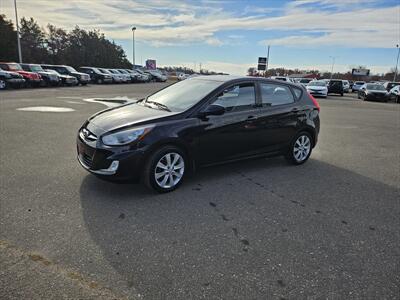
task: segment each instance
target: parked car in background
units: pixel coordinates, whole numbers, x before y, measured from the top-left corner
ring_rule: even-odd
[[[328,94],[340,94],[342,97],[344,93],[344,90],[343,81],[338,79],[330,79],[328,85],[327,84],[328,90]]]
[[[127,83],[131,82],[131,78],[130,75],[126,74],[124,74],[116,69],[107,69],[112,73],[120,76],[122,84],[123,83]]]
[[[302,78],[297,82],[300,84],[304,86],[305,88],[308,84],[309,83],[315,79],[307,78]]]
[[[186,79],[191,75],[184,73],[179,73],[177,77],[178,80],[181,81]]]
[[[20,64],[23,70],[40,74],[42,79],[41,85],[46,86],[56,86],[59,84],[60,78],[55,74],[50,72],[46,72],[39,64]]]
[[[8,71],[2,70],[0,67],[0,90],[3,90],[9,88],[7,87],[18,88],[24,86],[25,82],[25,80],[22,75],[19,74],[15,72]]]
[[[94,115],[84,122],[77,134],[77,157],[81,166],[88,171],[103,178],[113,180],[140,179],[149,187],[159,192],[168,192],[178,188],[192,168],[249,158],[282,155],[292,164],[301,165],[307,161],[317,143],[320,126],[319,112],[320,108],[318,102],[301,87],[290,83],[273,81],[263,78],[218,75],[216,76],[200,76],[175,83],[137,102],[105,110]]]
[[[76,71],[73,67],[64,65],[49,65],[41,64],[42,68],[47,69],[51,69],[56,71],[61,74],[66,75],[72,76],[76,77],[79,83],[79,84],[84,85],[88,84],[90,81],[90,77],[88,74]]]
[[[278,80],[288,82],[292,82],[289,77],[283,76],[271,76],[270,79]]]
[[[350,84],[348,80],[342,80],[343,84],[343,90],[345,93],[349,93],[350,91]]]
[[[326,85],[325,81],[320,80],[316,80],[308,83],[306,87],[307,91],[312,95],[316,97],[322,97],[326,98],[328,94],[328,89]]]
[[[127,82],[129,82],[133,83],[137,81],[137,75],[131,73],[123,69],[114,69],[118,72],[123,75],[127,78]]]
[[[358,92],[361,86],[363,86],[365,83],[365,81],[355,81],[353,85],[352,90],[354,92]]]
[[[376,101],[387,102],[388,98],[388,94],[385,88],[382,84],[374,83],[366,83],[359,89],[358,94],[358,99],[361,99],[365,101]]]
[[[150,80],[149,76],[147,74],[143,73],[141,73],[137,70],[125,69],[127,72],[136,76],[136,82],[140,82],[141,83],[145,82],[149,82]]]
[[[389,91],[394,87],[400,85],[400,82],[385,82],[383,85],[387,91]]]
[[[152,81],[152,77],[151,74],[148,74],[143,71],[144,70],[139,69],[135,69],[134,71],[142,75],[142,77],[146,79],[147,83],[148,82]]]
[[[388,100],[390,101],[394,101],[396,103],[400,103],[400,85],[396,85],[389,91],[388,96]]]
[[[16,72],[17,73],[21,75],[22,75],[25,80],[25,85],[28,86],[32,87],[36,87],[40,86],[41,80],[41,75],[37,73],[23,70],[21,66],[20,65],[16,63],[12,63],[0,62],[0,68],[6,71]]]
[[[354,84],[354,81],[353,80],[349,80],[350,89],[352,92],[352,88]]]
[[[122,79],[121,74],[115,74],[111,72],[107,69],[103,68],[97,68],[100,72],[110,75],[112,78],[112,83],[121,83],[122,81]]]
[[[77,78],[73,76],[61,74],[54,70],[50,69],[43,69],[47,72],[55,74],[59,77],[59,85],[68,86],[75,86],[79,84],[79,82]]]
[[[99,69],[92,67],[80,67],[79,70],[80,72],[88,74],[92,83],[102,84],[105,83],[112,83],[112,76],[109,74],[104,73],[99,70]]]
[[[163,75],[159,70],[144,70],[144,72],[151,75],[153,80],[154,81],[159,82],[163,82],[167,81],[167,76]]]

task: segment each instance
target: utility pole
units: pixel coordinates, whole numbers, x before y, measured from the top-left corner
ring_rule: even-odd
[[[270,45],[268,45],[267,50],[267,59],[266,63],[265,78],[267,75],[268,68],[269,64],[270,50]]]
[[[133,69],[135,69],[135,33],[136,27],[132,27],[132,49]]]
[[[330,79],[332,79],[333,75],[333,71],[336,57],[332,56],[328,56],[331,58],[332,58],[332,63],[331,72]]]
[[[20,40],[19,23],[17,11],[17,5],[16,0],[14,0],[15,10],[16,23],[17,33],[17,37],[18,51],[19,59],[19,63],[22,63],[22,58],[21,47]]]
[[[393,80],[395,83],[396,79],[398,67],[398,64],[399,60],[400,52],[399,44],[397,44],[396,47],[398,50],[397,58],[396,63],[395,71],[394,74],[394,78]]]

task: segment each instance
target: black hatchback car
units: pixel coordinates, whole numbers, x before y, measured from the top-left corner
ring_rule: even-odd
[[[317,142],[320,124],[318,103],[303,87],[285,82],[258,78],[221,76],[202,76],[190,78],[171,85],[137,102],[102,111],[90,117],[79,130],[77,140],[78,159],[83,168],[103,178],[116,179],[139,178],[148,186],[160,192],[167,192],[175,189],[180,185],[188,172],[198,167],[255,157],[278,155],[283,155],[292,163],[298,165],[306,162]]]

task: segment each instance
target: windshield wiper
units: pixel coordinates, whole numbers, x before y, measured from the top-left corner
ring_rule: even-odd
[[[153,101],[146,100],[144,103],[145,104],[147,103],[156,105],[158,107],[163,110],[170,112],[171,111],[166,105]]]

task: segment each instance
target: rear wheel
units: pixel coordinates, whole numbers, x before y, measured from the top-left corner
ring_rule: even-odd
[[[97,84],[103,84],[103,81],[100,77],[97,81]]]
[[[307,132],[300,132],[293,140],[285,157],[289,162],[293,164],[298,165],[302,164],[307,161],[311,154],[312,150],[312,139],[311,135]]]
[[[186,157],[183,151],[174,146],[164,146],[152,154],[149,158],[144,168],[143,180],[146,186],[161,193],[173,191],[182,183],[185,175]]]
[[[7,84],[5,80],[1,79],[0,80],[0,90],[3,90],[7,88]]]

